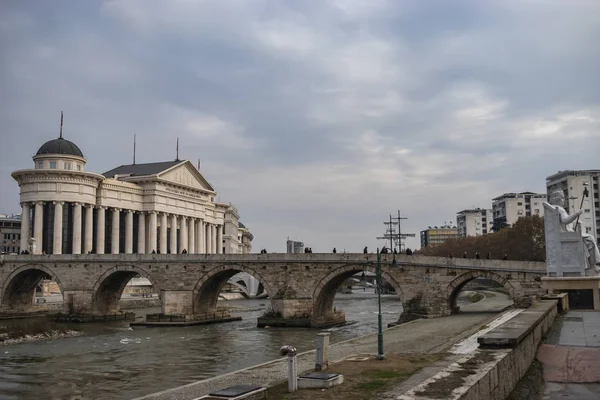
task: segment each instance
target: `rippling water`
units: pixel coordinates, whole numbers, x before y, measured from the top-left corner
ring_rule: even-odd
[[[269,304],[269,300],[238,300],[221,304],[262,310],[238,313],[244,320],[223,324],[178,328],[131,329],[125,321],[102,324],[87,324],[78,326],[86,336],[28,343],[0,347],[0,399],[71,399],[75,398],[94,399],[127,399],[185,384],[278,358],[278,349],[285,344],[293,344],[301,351],[314,349],[317,330],[310,329],[256,328],[256,319]],[[337,294],[334,306],[346,313],[346,321],[357,321],[356,324],[330,329],[330,342],[337,342],[377,331],[377,297],[372,293],[355,292],[351,295]],[[386,295],[381,297],[384,326],[397,320],[402,309],[399,299],[394,295]]]

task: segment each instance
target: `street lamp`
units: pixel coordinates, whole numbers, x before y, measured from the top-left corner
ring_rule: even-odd
[[[381,261],[381,255],[378,247],[377,250],[377,259],[376,278],[378,298],[378,349],[377,360],[384,360],[385,356],[383,350],[383,331],[382,324],[381,301],[381,276],[382,272]]]

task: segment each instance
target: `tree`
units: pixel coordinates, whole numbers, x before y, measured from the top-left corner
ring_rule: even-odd
[[[484,260],[489,252],[494,259],[502,259],[505,253],[509,260],[536,261],[545,261],[545,245],[544,220],[538,216],[521,217],[512,227],[507,227],[496,232],[481,236],[452,239],[435,246],[429,246],[419,250],[418,254],[424,255],[445,257],[451,254],[455,257],[461,257],[466,251],[468,258],[474,258],[477,251]]]
[[[506,217],[501,217],[497,218],[494,218],[493,222],[492,231],[494,232],[498,232],[503,229],[509,227],[507,223]]]

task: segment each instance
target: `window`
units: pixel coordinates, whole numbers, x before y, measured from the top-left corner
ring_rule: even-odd
[[[538,202],[534,202],[534,204],[536,207],[539,203]]]
[[[591,210],[589,209],[585,209],[584,212],[586,213],[590,213]]]
[[[65,162],[65,169],[67,170],[71,170],[72,168],[72,164],[69,162]]]
[[[519,215],[523,215],[523,211],[521,210],[520,210],[516,213]]]
[[[57,165],[56,161],[50,161],[50,169],[56,169]]]
[[[591,231],[591,227],[586,227],[586,233],[588,233],[588,235]]]
[[[517,204],[518,206],[522,206],[524,204],[522,202],[518,202]]]
[[[80,171],[81,171],[81,165],[79,164],[77,164],[77,170]]]
[[[43,169],[43,161],[38,161],[36,164],[36,168],[39,169]]]
[[[534,210],[535,214],[539,214],[539,209],[536,209]]]

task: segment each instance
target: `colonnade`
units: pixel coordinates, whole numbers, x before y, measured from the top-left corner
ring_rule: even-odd
[[[68,228],[72,243],[72,254],[91,253],[104,254],[109,247],[111,254],[125,253],[130,254],[134,252],[134,242],[137,254],[162,253],[220,254],[223,250],[223,226],[208,222],[203,219],[156,211],[138,211],[79,203],[61,202],[52,202],[54,218],[51,223],[48,218],[44,218],[44,208],[46,202],[22,203],[21,249],[29,249],[28,238],[33,237],[37,246],[31,251],[36,255],[43,252],[42,244],[44,228],[48,231],[49,227],[43,225],[52,223],[52,242],[47,251],[53,254],[62,254],[64,242],[63,234],[65,230],[63,224],[65,207],[72,207],[72,220]],[[33,234],[31,236],[31,213],[34,209]],[[137,214],[137,229],[134,230],[134,214]],[[124,229],[121,233],[121,220],[124,216]],[[110,215],[110,224],[107,224],[107,210]],[[110,234],[105,231],[107,226],[110,226]],[[124,241],[124,249],[120,246]],[[82,235],[82,225],[85,229]]]

